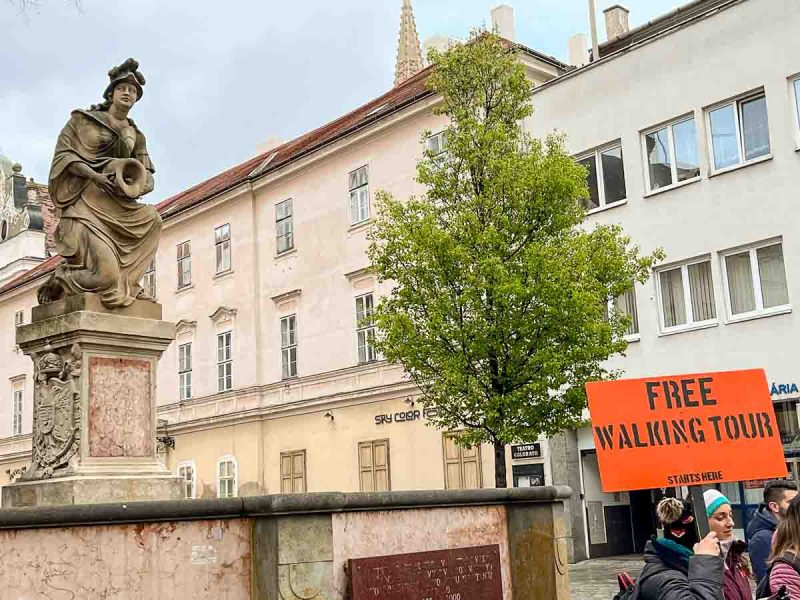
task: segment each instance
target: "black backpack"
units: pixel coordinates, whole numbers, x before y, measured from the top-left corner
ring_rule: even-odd
[[[626,572],[620,572],[617,577],[618,583],[620,590],[613,598],[612,600],[636,600],[639,596],[638,591],[638,587],[636,584],[634,579]]]
[[[785,587],[781,586],[774,596],[771,589],[769,580],[772,569],[778,563],[783,563],[791,566],[800,576],[800,561],[798,561],[798,557],[791,553],[785,553],[774,560],[770,565],[767,573],[757,586],[756,591],[755,598],[759,599],[766,598],[774,598],[789,597],[785,595]]]

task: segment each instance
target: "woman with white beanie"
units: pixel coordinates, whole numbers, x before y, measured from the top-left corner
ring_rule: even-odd
[[[752,600],[752,593],[749,580],[750,576],[749,564],[742,555],[747,549],[747,543],[735,539],[733,531],[734,522],[731,503],[722,493],[715,489],[708,489],[703,494],[708,522],[710,531],[716,534],[725,564],[723,579],[723,591],[725,600]]]

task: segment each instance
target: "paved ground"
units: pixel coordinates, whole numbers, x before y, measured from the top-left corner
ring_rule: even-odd
[[[611,600],[619,590],[616,579],[618,572],[627,571],[635,579],[643,566],[641,555],[636,556],[623,556],[604,559],[594,559],[570,566],[570,575],[571,600]]]

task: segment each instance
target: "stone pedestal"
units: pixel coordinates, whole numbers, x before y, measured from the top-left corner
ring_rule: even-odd
[[[161,305],[141,300],[124,309],[105,309],[95,294],[84,294],[34,308],[32,323],[17,328],[17,344],[34,361],[34,392],[32,464],[21,480],[2,489],[3,507],[59,505],[124,501],[181,499],[181,479],[171,474],[156,458],[156,376],[158,359],[174,338],[174,324],[161,320]]]

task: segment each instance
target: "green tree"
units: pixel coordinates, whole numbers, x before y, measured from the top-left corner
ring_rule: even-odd
[[[496,487],[506,487],[505,445],[553,434],[576,425],[586,404],[584,382],[615,376],[603,366],[608,357],[625,351],[624,333],[629,321],[620,311],[607,311],[608,301],[628,290],[634,281],[644,282],[658,253],[644,257],[617,226],[584,227],[587,172],[566,153],[561,138],[553,135],[542,141],[528,136],[522,122],[532,114],[531,86],[513,48],[492,33],[474,32],[469,42],[431,56],[430,88],[442,98],[435,112],[449,117],[445,153],[437,155],[427,149],[417,168],[417,180],[428,188],[425,196],[399,200],[384,192],[378,192],[378,215],[370,237],[369,256],[379,279],[392,282],[392,291],[376,308],[374,317],[381,332],[376,345],[388,361],[401,364],[421,391],[421,403],[439,409],[431,424],[440,428],[460,431],[457,442],[466,446],[488,441],[494,446]]]

